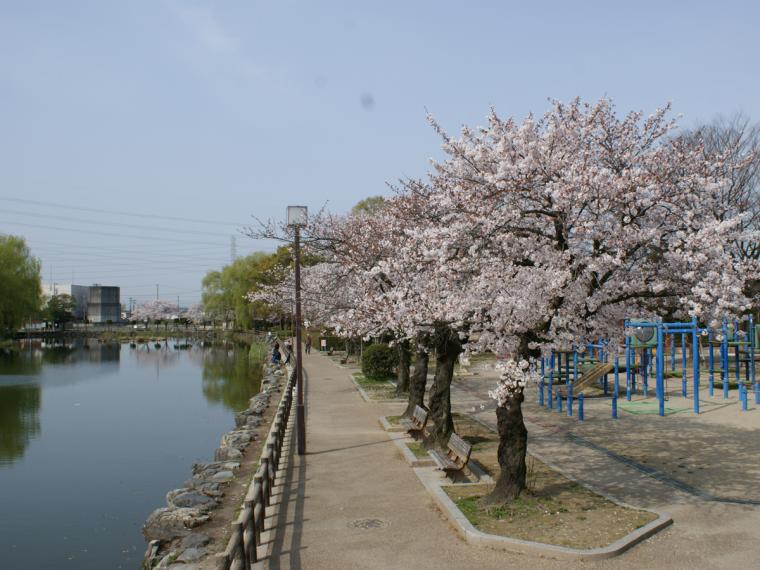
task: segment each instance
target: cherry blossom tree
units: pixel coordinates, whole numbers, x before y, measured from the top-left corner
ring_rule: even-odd
[[[758,239],[742,230],[742,214],[720,220],[710,213],[725,184],[725,155],[706,153],[703,144],[671,136],[676,124],[667,119],[667,107],[646,118],[637,112],[618,118],[610,101],[604,99],[592,105],[576,100],[569,104],[556,103],[540,120],[530,116],[521,123],[490,114],[487,126],[477,130],[464,129],[459,139],[450,138],[433,122],[443,139],[447,160],[437,163],[430,182],[437,190],[437,201],[448,211],[438,227],[427,230],[421,238],[451,280],[468,278],[469,313],[480,318],[471,322],[471,332],[478,332],[476,345],[511,355],[517,364],[508,366],[492,396],[496,399],[501,473],[490,501],[503,502],[516,497],[525,488],[527,432],[520,409],[532,364],[540,355],[604,336],[616,347],[623,336],[622,321],[625,317],[653,317],[659,300],[677,301],[690,313],[708,322],[746,310],[751,301],[742,293],[742,284],[757,266],[730,255],[729,243]]]
[[[450,399],[450,387],[456,360],[462,349],[462,334],[465,324],[459,309],[468,305],[456,301],[467,296],[466,286],[453,291],[447,275],[435,272],[439,260],[430,257],[425,240],[419,240],[421,229],[435,222],[436,214],[435,200],[430,199],[431,189],[416,181],[406,181],[399,190],[398,196],[384,202],[383,207],[370,216],[354,215],[337,220],[333,218],[315,228],[313,235],[321,236],[317,243],[326,245],[332,259],[339,268],[352,274],[355,286],[353,307],[341,316],[342,322],[335,323],[337,329],[369,336],[391,335],[399,347],[401,359],[408,364],[410,343],[416,343],[415,373],[409,376],[408,404],[405,415],[413,413],[415,406],[423,404],[430,351],[435,348],[437,366],[428,404],[432,421],[431,437],[434,442],[444,446],[453,430]],[[399,374],[399,387],[405,379]]]
[[[177,317],[177,305],[168,301],[157,299],[136,306],[132,314],[133,319],[139,321],[156,321],[169,320]]]
[[[202,324],[205,320],[205,313],[202,304],[198,303],[191,306],[183,313],[182,317],[193,323],[198,324]]]
[[[722,174],[729,181],[721,189],[721,196],[713,202],[713,215],[720,219],[730,218],[742,214],[742,224],[745,229],[760,230],[760,124],[754,124],[744,115],[738,114],[730,117],[718,117],[710,123],[701,126],[686,135],[703,144],[707,153],[723,153],[731,159],[725,161]],[[753,259],[760,259],[760,242],[734,242],[736,255]],[[748,281],[746,295],[760,295],[760,276]]]

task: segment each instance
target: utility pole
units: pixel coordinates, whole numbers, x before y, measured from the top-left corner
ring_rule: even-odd
[[[159,284],[156,284],[156,300],[160,299],[159,298]]]

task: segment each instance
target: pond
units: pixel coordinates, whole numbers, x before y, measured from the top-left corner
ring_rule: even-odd
[[[233,412],[246,408],[248,399],[259,391],[262,369],[243,343],[210,347],[186,346],[170,341],[155,345],[104,344],[93,340],[67,346],[50,347],[34,341],[22,345],[19,354],[0,356],[0,566],[6,570],[38,568],[65,569],[139,568],[146,544],[139,530],[149,512],[165,504],[165,494],[189,479],[193,462],[211,460],[222,434],[234,428]]]

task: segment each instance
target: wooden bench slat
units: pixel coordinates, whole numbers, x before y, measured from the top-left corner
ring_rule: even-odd
[[[457,456],[461,457],[464,460],[469,457],[471,450],[471,445],[457,435],[452,433],[448,443],[448,448],[455,452]]]
[[[447,456],[436,450],[430,450],[429,453],[434,460],[441,469],[458,469],[459,467],[456,463],[452,462]]]
[[[472,446],[456,434],[452,433],[448,442],[446,451],[432,450],[428,452],[441,470],[462,470],[468,462],[471,452]]]

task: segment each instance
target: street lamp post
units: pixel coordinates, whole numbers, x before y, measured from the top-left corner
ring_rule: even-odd
[[[299,455],[304,455],[306,446],[305,414],[303,384],[302,351],[301,343],[302,333],[300,263],[300,229],[307,223],[307,208],[303,206],[287,206],[287,224],[294,229],[295,284],[295,312],[296,352],[297,405],[296,409],[297,435],[297,450]]]

